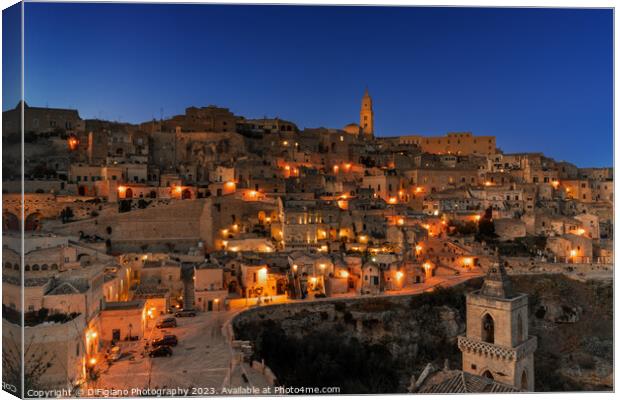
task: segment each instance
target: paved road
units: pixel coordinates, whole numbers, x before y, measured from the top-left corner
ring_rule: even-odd
[[[102,373],[95,387],[100,388],[130,389],[135,387],[142,388],[192,388],[196,386],[220,388],[227,373],[231,358],[231,353],[227,343],[221,332],[221,326],[233,313],[229,311],[200,313],[194,318],[177,318],[178,327],[161,330],[153,328],[146,333],[147,340],[131,344],[124,344],[123,352],[130,351],[134,354],[134,360],[125,359],[117,361],[106,371]],[[180,343],[174,348],[172,357],[150,358],[143,354],[144,343],[164,334],[176,334]]]
[[[153,327],[146,332],[144,341],[121,344],[122,351],[133,355],[133,360],[123,359],[116,362],[108,369],[103,371],[98,381],[90,387],[113,389],[128,389],[137,388],[148,389],[175,388],[199,388],[220,390],[226,378],[231,360],[231,348],[222,333],[222,325],[242,310],[201,313],[192,318],[177,318],[179,327],[161,330]],[[453,286],[475,277],[482,276],[482,273],[469,273],[456,276],[433,277],[426,282],[411,289],[383,293],[379,295],[362,297],[385,297],[418,294],[438,286]],[[164,334],[176,334],[179,340],[178,346],[173,347],[173,357],[151,358],[144,355],[144,344]],[[247,385],[241,374],[245,374],[254,386],[263,387],[267,384],[261,374],[244,365],[234,371],[230,377],[230,386]],[[317,301],[329,301],[335,298],[325,298],[312,300],[289,300],[290,303]],[[354,293],[334,297],[337,298],[357,298]]]

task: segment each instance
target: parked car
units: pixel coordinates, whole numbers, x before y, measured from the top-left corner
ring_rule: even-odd
[[[176,318],[177,317],[195,317],[196,315],[196,311],[194,310],[182,310],[175,313]]]
[[[115,346],[111,348],[108,355],[108,360],[113,361],[114,361],[119,359],[121,355],[121,350],[119,346]]]
[[[168,346],[175,346],[178,344],[178,340],[176,335],[165,335],[161,338],[156,339],[151,342],[153,347]]]
[[[177,323],[176,318],[172,317],[170,317],[164,319],[155,326],[160,329],[163,328],[177,327]]]
[[[172,356],[172,349],[168,346],[161,346],[154,349],[149,352],[149,357],[167,357]]]

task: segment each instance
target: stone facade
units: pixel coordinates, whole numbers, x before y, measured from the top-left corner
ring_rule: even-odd
[[[534,361],[533,354],[537,346],[537,339],[528,335],[528,295],[514,293],[502,264],[491,267],[482,289],[467,295],[467,327],[466,336],[459,336],[458,345],[463,354],[463,371],[476,375],[481,375],[526,391],[534,391]]]

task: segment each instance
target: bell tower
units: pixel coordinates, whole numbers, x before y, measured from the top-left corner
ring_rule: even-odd
[[[367,87],[364,94],[362,100],[360,112],[360,127],[364,137],[372,138],[374,135],[374,114],[372,106],[372,99],[369,94]]]
[[[514,292],[501,258],[499,263],[490,267],[481,289],[468,294],[466,298],[466,336],[458,336],[458,346],[462,353],[462,370],[471,374],[484,376],[524,391],[534,391],[534,353],[537,347],[537,338],[528,335],[528,295]]]

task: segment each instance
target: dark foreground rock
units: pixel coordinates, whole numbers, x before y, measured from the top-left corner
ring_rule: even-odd
[[[256,358],[265,360],[282,384],[297,386],[340,386],[342,393],[406,393],[412,375],[418,376],[430,361],[439,369],[444,367],[446,360],[451,368],[460,368],[461,356],[456,344],[456,337],[465,331],[465,293],[481,286],[479,279],[458,287],[415,296],[337,300],[312,303],[280,305],[252,310],[237,317],[233,326],[238,339],[249,340],[254,344]],[[573,281],[561,275],[512,277],[515,289],[530,294],[530,333],[538,336],[539,348],[535,355],[536,391],[591,390],[611,390],[613,371],[612,292],[610,283]]]

